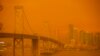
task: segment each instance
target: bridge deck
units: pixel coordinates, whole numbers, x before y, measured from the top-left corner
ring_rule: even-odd
[[[22,38],[35,39],[40,39],[46,41],[50,41],[56,43],[60,45],[65,45],[59,41],[58,41],[54,39],[42,36],[32,35],[24,34],[20,34],[8,33],[0,33],[0,38]]]

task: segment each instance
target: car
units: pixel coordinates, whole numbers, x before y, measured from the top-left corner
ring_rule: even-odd
[[[4,56],[5,48],[5,42],[0,42],[0,56]]]

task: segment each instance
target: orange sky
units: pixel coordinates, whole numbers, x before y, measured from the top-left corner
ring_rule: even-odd
[[[96,11],[99,6],[98,7],[95,0],[2,0],[1,2],[4,8],[3,11],[0,12],[1,16],[0,15],[1,19],[1,22],[4,24],[3,29],[2,31],[5,32],[9,32],[13,33],[14,31],[14,25],[15,27],[14,23],[15,15],[14,6],[19,5],[23,6],[26,16],[28,19],[29,23],[31,27],[34,32],[32,33],[29,29],[29,27],[27,23],[26,19],[24,19],[26,17],[23,17],[24,20],[24,26],[26,30],[23,31],[28,34],[32,34],[36,33],[40,35],[53,37],[54,39],[54,37],[59,39],[63,39],[63,41],[66,36],[67,38],[68,30],[68,26],[69,24],[73,24],[78,30],[83,30],[91,32],[97,32],[99,31],[100,33],[100,28],[99,23],[100,19],[99,15],[98,15],[100,11]],[[18,26],[16,27],[20,27],[21,30],[22,26],[23,25],[18,25],[17,23]],[[19,22],[21,23],[22,21],[20,20]],[[19,31],[20,33],[20,30]]]

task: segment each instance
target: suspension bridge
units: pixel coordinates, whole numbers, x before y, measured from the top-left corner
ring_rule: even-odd
[[[25,56],[25,46],[24,48],[25,41],[23,40],[28,39],[29,39],[33,42],[31,42],[32,46],[32,51],[31,49],[32,53],[32,56],[51,56],[56,53],[60,51],[64,48],[64,43],[63,43],[59,41],[48,37],[36,35],[33,35],[23,34],[23,31],[25,31],[24,27],[23,23],[24,25],[24,22],[25,18],[29,27],[33,34],[33,31],[29,23],[27,18],[26,17],[23,6],[16,6],[14,7],[15,13],[15,24],[14,29],[15,27],[14,33],[2,33],[1,31],[0,35],[0,39],[7,39],[5,38],[10,39],[12,39],[13,44],[12,48],[13,48],[12,52],[14,52],[10,55],[15,56]],[[0,47],[6,47],[6,46],[7,45],[3,43],[5,46],[4,46],[1,45]],[[20,52],[16,51],[18,50],[19,47]]]

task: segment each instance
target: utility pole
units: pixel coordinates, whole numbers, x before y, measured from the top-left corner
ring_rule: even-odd
[[[3,5],[1,4],[1,0],[0,2],[0,13],[3,9]],[[0,21],[0,32],[2,29],[3,25]],[[1,21],[1,17],[0,19]]]
[[[2,29],[3,25],[0,21],[0,32]]]

